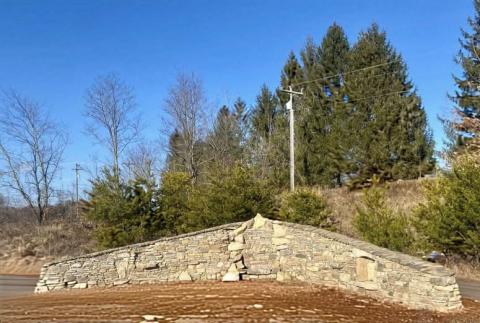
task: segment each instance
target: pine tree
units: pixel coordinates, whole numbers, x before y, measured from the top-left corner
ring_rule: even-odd
[[[273,93],[264,85],[256,99],[256,103],[251,110],[249,116],[250,129],[249,142],[250,150],[252,153],[252,163],[255,165],[260,177],[270,179],[274,185],[281,186],[288,184],[288,154],[285,153],[285,117],[282,112],[278,97]]]
[[[406,65],[401,57],[387,40],[385,32],[381,31],[377,25],[373,24],[367,31],[361,33],[357,42],[352,49],[349,63],[350,69],[357,71],[346,74],[345,81],[350,113],[352,117],[348,129],[354,134],[351,155],[354,167],[351,171],[352,185],[361,185],[370,181],[374,174],[382,180],[391,180],[403,178],[415,178],[430,171],[434,166],[433,153],[433,142],[427,126],[427,122],[425,112],[411,82],[408,78]],[[378,66],[374,68],[366,67]]]
[[[349,170],[346,161],[346,156],[349,147],[348,142],[349,136],[345,134],[346,122],[348,116],[344,100],[345,96],[345,90],[342,78],[338,75],[346,71],[348,59],[349,45],[347,38],[342,28],[334,23],[328,30],[318,49],[310,39],[302,53],[302,56],[307,77],[305,102],[308,107],[308,132],[311,137],[307,145],[309,160],[310,177],[308,183],[313,184],[320,184],[329,186],[342,185],[342,175]]]
[[[280,84],[281,88],[287,89],[291,86],[296,88],[298,83],[301,83],[303,80],[303,72],[302,67],[299,63],[294,53],[290,52],[286,63],[282,70]],[[281,106],[284,107],[286,103],[289,99],[289,94],[277,90],[277,95],[278,95]]]
[[[236,113],[242,113],[241,111],[231,112],[227,106],[223,106],[218,112],[217,117],[214,123],[211,133],[207,136],[208,150],[207,154],[208,154],[211,161],[210,164],[214,165],[215,168],[225,168],[231,167],[242,159],[243,151],[242,145],[244,141],[242,128],[240,123],[241,117],[237,117]]]
[[[278,99],[269,89],[266,85],[263,85],[256,99],[256,103],[250,114],[251,122],[251,128],[252,134],[255,138],[266,142],[270,141],[273,135],[279,111],[278,104]]]
[[[168,152],[166,160],[166,168],[168,171],[181,172],[187,171],[185,165],[185,161],[183,160],[181,152],[182,148],[185,144],[183,139],[179,131],[176,128],[170,136],[169,141]]]
[[[165,223],[159,211],[159,200],[157,187],[153,181],[141,178],[137,178],[128,182],[119,181],[114,172],[106,168],[103,170],[102,175],[92,181],[92,190],[88,193],[89,198],[84,207],[87,218],[88,218],[96,223],[94,235],[100,248],[108,248],[120,246],[153,239],[164,233]]]
[[[462,39],[460,40],[461,48],[457,56],[456,61],[461,66],[463,71],[461,77],[453,77],[458,89],[451,98],[456,105],[456,111],[461,120],[453,121],[452,126],[456,131],[458,136],[454,149],[458,149],[465,145],[478,150],[480,147],[480,142],[479,138],[480,134],[480,0],[474,0],[475,14],[473,18],[469,18],[468,22],[472,30],[470,33],[462,29]]]

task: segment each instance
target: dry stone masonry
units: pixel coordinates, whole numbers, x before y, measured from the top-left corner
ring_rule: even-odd
[[[267,279],[281,281],[301,281],[348,290],[360,294],[404,304],[411,308],[445,311],[454,311],[462,308],[461,297],[454,275],[440,265],[426,262],[410,256],[385,249],[335,233],[314,227],[270,220],[259,215],[245,223],[233,223],[201,231],[99,252],[46,264],[42,269],[36,292],[42,292],[72,288],[85,288],[133,284],[156,283],[177,281],[222,280],[226,282],[242,280]]]

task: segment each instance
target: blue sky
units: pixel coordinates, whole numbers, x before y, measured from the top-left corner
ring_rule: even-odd
[[[473,15],[472,0],[379,0],[267,1],[191,0],[178,1],[76,0],[0,0],[0,89],[15,89],[42,102],[56,120],[65,125],[70,132],[71,143],[66,152],[62,176],[62,184],[67,188],[74,182],[73,166],[76,161],[87,166],[96,154],[102,162],[106,161],[104,151],[84,134],[85,122],[83,116],[85,91],[98,75],[115,72],[135,89],[139,109],[145,120],[145,137],[153,140],[159,137],[161,125],[161,110],[167,89],[173,82],[178,72],[193,72],[202,78],[209,100],[214,107],[232,103],[239,95],[251,105],[263,82],[273,88],[278,85],[281,70],[290,51],[299,52],[310,35],[318,44],[330,24],[335,21],[345,29],[350,42],[354,42],[359,33],[375,21],[385,30],[390,41],[403,56],[409,69],[410,76],[423,100],[438,148],[442,143],[443,131],[436,116],[449,116],[452,105],[446,96],[455,90],[451,75],[460,71],[452,60],[459,48],[460,28],[466,27],[467,16]]]

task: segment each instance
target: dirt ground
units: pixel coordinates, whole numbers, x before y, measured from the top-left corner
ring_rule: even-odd
[[[236,283],[192,283],[130,286],[101,289],[72,290],[0,300],[0,322],[17,322],[21,321],[38,322],[141,322],[143,315],[157,315],[159,321],[187,322],[294,322],[302,321],[321,322],[450,322],[480,322],[480,303],[469,300],[464,301],[465,308],[461,313],[449,314],[441,314],[425,311],[408,310],[402,306],[384,303],[369,298],[355,296],[338,291],[300,283],[252,282],[245,281]]]

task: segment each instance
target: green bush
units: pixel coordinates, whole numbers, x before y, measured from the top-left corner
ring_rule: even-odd
[[[398,251],[408,251],[413,248],[414,238],[410,219],[404,213],[396,213],[388,206],[385,195],[386,193],[386,188],[380,188],[376,182],[372,187],[364,191],[363,203],[363,207],[358,207],[356,215],[353,222],[355,228],[360,234],[362,238],[376,245]]]
[[[327,205],[326,200],[320,196],[306,189],[299,189],[293,193],[285,193],[280,196],[280,205],[278,214],[278,218],[283,221],[304,224],[325,228],[330,230],[334,229],[335,225],[331,212]]]
[[[421,204],[416,211],[417,229],[424,239],[425,247],[439,249],[448,255],[456,254],[466,257],[470,257],[479,262],[480,258],[480,164],[476,158],[467,155],[461,157],[454,161],[451,172],[445,174],[436,180],[425,182],[425,192],[426,202]]]
[[[248,167],[236,166],[222,170],[218,170],[217,174],[210,176],[208,182],[198,186],[195,190],[190,204],[189,221],[190,229],[194,230],[206,228],[227,223],[244,221],[249,219],[260,213],[265,216],[272,216],[274,207],[274,192],[266,181],[256,178],[254,174]]]
[[[188,216],[191,209],[193,191],[193,187],[191,183],[191,179],[190,175],[184,172],[175,172],[165,172],[162,176],[161,186],[159,190],[160,200],[160,212],[164,221],[163,234],[166,235],[175,235],[177,234],[191,231],[188,222]]]
[[[158,205],[157,191],[154,183],[139,178],[127,183],[122,182],[108,170],[104,170],[102,176],[96,179],[92,183],[92,189],[89,195],[89,201],[86,202],[84,211],[88,219],[93,220],[96,224],[94,236],[100,248],[108,248],[121,246],[133,243],[145,241],[157,237],[159,230],[163,224]]]

